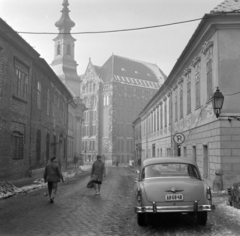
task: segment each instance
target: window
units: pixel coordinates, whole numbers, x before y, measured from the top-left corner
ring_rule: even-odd
[[[92,141],[90,141],[89,144],[89,151],[92,151]]]
[[[172,108],[171,99],[171,96],[169,96],[169,124],[171,124]]]
[[[177,100],[178,98],[176,93],[175,98],[175,121],[178,121],[178,105]]]
[[[47,115],[50,115],[50,91],[48,88],[47,93]],[[64,108],[63,107],[63,109],[64,109]]]
[[[41,131],[39,130],[37,130],[36,145],[36,158],[37,162],[39,162],[41,157]],[[54,145],[56,148],[56,137],[55,135]],[[55,153],[54,153],[55,155],[57,154]]]
[[[195,161],[196,163],[197,159],[196,146],[192,146],[192,151],[193,161]]]
[[[184,118],[183,117],[183,90],[180,90],[180,119]]]
[[[18,160],[23,159],[24,153],[24,143],[23,134],[19,132],[15,131],[14,131],[12,135],[12,157],[14,160]]]
[[[196,97],[196,108],[200,107],[200,61],[196,63],[195,67],[196,71],[195,77],[195,81]]]
[[[190,114],[191,112],[191,84],[189,81],[187,84],[187,114]]]
[[[156,112],[157,110],[155,108],[153,115],[154,113],[154,133],[156,130]]]
[[[156,156],[155,149],[155,144],[152,144],[152,157],[155,157]]]
[[[41,109],[41,84],[42,83],[38,82],[37,87],[37,107],[40,111]]]
[[[187,151],[186,147],[183,147],[183,151],[184,157],[187,157]]]
[[[208,147],[207,145],[203,145],[203,178],[208,178],[209,176],[209,160],[208,151]]]
[[[60,46],[60,42],[57,46],[57,55],[60,55],[61,51]]]
[[[163,127],[163,113],[162,104],[160,107],[160,126],[162,130]]]
[[[14,91],[14,95],[25,100],[27,100],[28,94],[28,80],[29,68],[21,62],[19,60],[15,59],[14,65],[15,71],[15,81],[14,85],[15,87]]]
[[[165,101],[164,106],[164,125],[166,128],[167,124],[167,101]]]
[[[158,105],[157,112],[157,131],[159,131],[159,107]]]
[[[208,61],[206,65],[207,71],[207,100],[210,100],[212,96],[213,92],[212,76],[212,61],[211,59],[209,60]]]
[[[69,43],[67,45],[67,55],[71,55],[71,47]]]

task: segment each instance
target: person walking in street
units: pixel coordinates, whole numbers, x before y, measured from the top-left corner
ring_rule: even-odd
[[[57,191],[58,186],[58,182],[60,182],[60,179],[64,182],[63,176],[59,167],[57,163],[56,156],[53,156],[50,160],[50,162],[45,168],[44,176],[43,177],[46,184],[47,181],[48,185],[48,195],[51,203],[54,203],[54,199]]]
[[[103,161],[100,159],[102,159],[101,155],[97,155],[97,160],[93,163],[91,173],[91,179],[92,179],[94,184],[95,194],[99,195],[100,193],[101,186],[103,179],[106,175],[105,165]]]

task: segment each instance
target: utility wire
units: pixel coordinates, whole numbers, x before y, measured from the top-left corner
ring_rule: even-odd
[[[232,94],[222,94],[225,96],[232,96],[240,93],[240,91]]]
[[[66,33],[54,32],[32,32],[20,31],[16,31],[17,33],[22,34],[59,34],[73,34],[71,35],[78,34],[94,34],[111,33],[124,32],[129,31],[133,31],[150,29],[163,27],[175,25],[188,23],[214,17],[222,15],[226,15],[228,13],[235,13],[239,11],[240,11],[240,9],[229,12],[222,12],[218,14],[208,15],[201,18],[177,22],[164,24],[151,26],[142,27],[125,29],[113,30],[99,31],[95,31],[77,32]]]

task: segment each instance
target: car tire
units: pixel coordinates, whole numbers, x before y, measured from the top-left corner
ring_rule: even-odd
[[[139,226],[145,226],[146,224],[146,217],[145,213],[137,213],[137,222]]]
[[[197,215],[197,220],[198,224],[202,225],[206,225],[207,221],[207,212],[198,212]]]

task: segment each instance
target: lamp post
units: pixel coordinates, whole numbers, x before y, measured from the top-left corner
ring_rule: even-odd
[[[215,91],[211,99],[212,103],[212,105],[214,112],[216,116],[217,119],[218,117],[219,119],[221,111],[223,104],[224,100],[224,96],[223,95],[220,91],[218,87],[217,86],[216,93]],[[231,122],[232,119],[236,119],[236,120],[240,121],[240,117],[238,116],[226,116],[228,117],[228,121]],[[222,117],[227,117],[225,116],[220,116]]]
[[[224,96],[223,95],[220,91],[218,87],[217,88],[215,93],[214,91],[214,93],[211,100],[212,100],[212,106],[215,114],[217,118],[220,116],[221,111],[223,104],[224,100]]]

